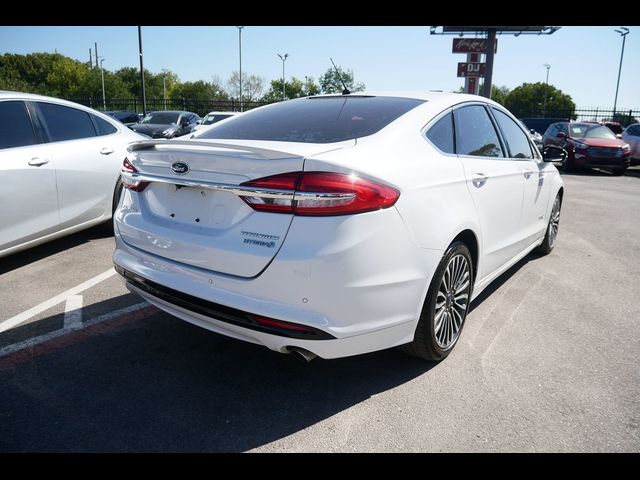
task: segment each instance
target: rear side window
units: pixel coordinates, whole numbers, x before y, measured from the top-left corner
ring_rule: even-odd
[[[117,132],[117,129],[111,124],[105,120],[95,115],[91,115],[96,127],[98,136],[107,135]]]
[[[22,101],[5,101],[0,103],[0,149],[11,148],[32,145],[38,143],[34,132],[33,127],[24,102]]]
[[[372,135],[402,115],[424,102],[424,100],[396,97],[334,96],[336,97],[318,97],[304,98],[282,102],[244,113],[232,122],[221,123],[205,131],[199,138],[222,139],[240,139],[316,143],[332,143]]]
[[[504,113],[494,108],[492,109],[496,120],[506,142],[510,157],[518,159],[533,158],[533,156],[530,144],[526,134],[518,126],[513,120]]]
[[[445,153],[455,154],[454,141],[453,118],[452,113],[449,113],[436,122],[428,131],[426,135],[429,140],[440,150]]]
[[[74,108],[50,103],[38,102],[38,105],[46,123],[52,142],[79,139],[96,136],[96,132],[88,113]]]
[[[472,105],[455,109],[455,129],[456,147],[458,155],[464,155],[488,157],[504,157],[498,136],[493,124],[490,119],[488,113],[483,106],[477,105]]]

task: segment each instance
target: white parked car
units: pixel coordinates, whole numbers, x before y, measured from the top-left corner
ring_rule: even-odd
[[[628,143],[630,147],[630,157],[631,155],[630,164],[633,166],[640,164],[640,123],[636,123],[630,125],[625,128],[621,135],[622,140]]]
[[[121,166],[129,143],[143,138],[113,118],[78,104],[49,97],[0,90],[0,177],[2,185],[0,191],[0,257],[106,221],[111,218],[122,189],[119,178]]]
[[[449,354],[459,338],[470,302],[493,280],[534,249],[548,254],[555,244],[564,189],[561,178],[551,161],[561,161],[566,153],[557,147],[545,149],[544,160],[519,122],[498,103],[472,95],[402,92],[395,94],[363,93],[302,98],[261,107],[203,131],[186,141],[145,140],[132,145],[123,169],[124,194],[115,216],[116,248],[113,259],[128,288],[172,315],[212,331],[306,358],[337,358],[403,345],[406,351],[424,359],[441,360]]]
[[[198,131],[214,124],[222,120],[238,115],[239,112],[218,112],[214,111],[208,113],[200,122],[192,128],[192,132]]]

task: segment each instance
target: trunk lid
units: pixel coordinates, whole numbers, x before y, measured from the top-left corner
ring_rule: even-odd
[[[147,140],[131,144],[129,159],[139,173],[139,178],[151,181],[142,192],[128,191],[116,218],[119,232],[125,242],[144,251],[175,261],[208,270],[243,277],[253,277],[261,273],[277,253],[285,238],[293,216],[289,214],[261,212],[255,211],[243,201],[237,187],[242,183],[259,178],[289,172],[302,171],[305,157],[354,145],[354,140],[332,144],[313,144],[258,141]]]

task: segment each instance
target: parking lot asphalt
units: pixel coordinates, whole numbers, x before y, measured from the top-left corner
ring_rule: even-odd
[[[413,359],[394,349],[344,359],[301,362],[289,356],[214,334],[169,316],[128,293],[117,276],[110,274],[113,237],[101,226],[0,260],[0,327],[10,319],[20,322],[0,335],[0,451],[7,452],[221,452],[256,451],[267,452],[363,452],[518,451],[636,452],[640,450],[640,201],[640,168],[633,168],[623,178],[596,171],[564,176],[566,188],[557,247],[546,257],[529,255],[496,281],[473,304],[458,345],[446,360],[436,365]],[[79,314],[65,316],[65,308]]]

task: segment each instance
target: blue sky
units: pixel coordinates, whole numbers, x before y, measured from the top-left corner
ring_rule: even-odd
[[[440,89],[447,91],[456,90],[464,81],[456,77],[457,62],[466,60],[464,55],[451,53],[452,36],[429,35],[429,27],[364,27],[321,27],[245,26],[242,35],[242,71],[260,75],[269,80],[281,77],[283,65],[276,53],[288,53],[286,75],[303,79],[305,75],[317,78],[330,66],[329,56],[339,65],[353,69],[357,81],[364,81],[368,89],[391,90]],[[612,27],[572,27],[562,28],[552,35],[499,36],[494,72],[494,84],[513,88],[525,82],[545,81],[545,63],[551,64],[549,82],[571,96],[579,107],[613,107],[622,40]],[[144,67],[156,73],[167,68],[177,73],[181,80],[210,80],[216,74],[225,81],[232,71],[238,69],[238,31],[235,26],[183,27],[143,26]],[[0,53],[57,52],[87,62],[90,49],[97,40],[99,54],[105,57],[104,66],[110,70],[138,65],[137,26],[57,26],[53,27],[3,26],[0,30]],[[629,27],[631,31],[627,38],[617,107],[640,109],[640,27]]]

